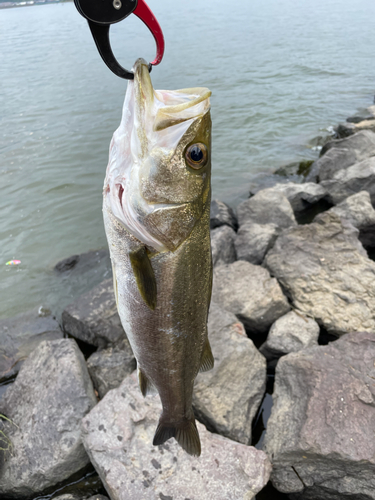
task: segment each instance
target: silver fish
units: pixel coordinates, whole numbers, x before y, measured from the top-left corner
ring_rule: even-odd
[[[137,361],[140,388],[144,396],[153,385],[160,395],[163,411],[152,444],[160,445],[173,436],[189,454],[200,456],[201,447],[192,407],[193,384],[198,372],[211,369],[214,362],[207,335],[207,318],[212,286],[212,271],[209,227],[211,155],[210,91],[204,87],[170,91],[154,91],[146,62],[140,58],[134,65],[134,80],[128,83],[121,124],[113,135],[103,193],[103,209],[105,228],[112,262],[115,294],[120,317]]]

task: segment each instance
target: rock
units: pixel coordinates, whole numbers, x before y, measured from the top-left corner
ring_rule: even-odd
[[[223,202],[218,200],[211,200],[210,223],[210,228],[212,229],[225,225],[231,227],[235,232],[238,227],[237,219],[234,210],[229,206]]]
[[[298,184],[291,182],[287,183],[275,185],[272,189],[284,194],[290,203],[295,214],[302,212],[310,208],[321,200],[326,197],[327,193],[325,189],[321,185],[311,182],[307,182],[302,184]]]
[[[225,309],[235,314],[244,324],[248,329],[255,333],[265,333],[276,319],[285,314],[289,311],[290,307],[276,279],[272,278],[267,270],[262,267],[243,261],[237,261],[237,262],[214,269],[212,300],[220,305]]]
[[[296,311],[291,311],[278,319],[272,326],[268,334],[266,342],[260,347],[260,351],[268,360],[272,360],[288,353],[293,352],[297,352],[303,349],[317,345],[320,329],[318,324],[312,319]]]
[[[247,261],[256,264],[261,264],[267,251],[272,247],[279,233],[278,227],[274,224],[260,224],[250,221],[241,225],[238,231],[235,241],[235,249],[238,259]]]
[[[327,199],[335,205],[339,203],[349,196],[364,190],[368,191],[370,195],[372,203],[375,204],[375,155],[373,157],[366,159],[347,168],[336,172],[331,180],[322,181],[321,184],[328,192]]]
[[[123,350],[116,347],[110,347],[106,349],[100,350],[92,354],[87,361],[87,366],[95,388],[98,392],[100,398],[102,399],[109,390],[116,388],[120,385],[124,378],[135,370],[136,366],[136,362],[132,351],[129,344],[128,350]]]
[[[345,138],[352,135],[357,133],[363,130],[368,130],[375,131],[375,120],[373,117],[369,117],[361,120],[361,121],[341,123],[336,127],[335,131],[338,138]]]
[[[208,372],[198,374],[194,389],[193,406],[198,419],[219,434],[244,444],[251,444],[251,433],[252,421],[258,409],[264,395],[266,386],[266,361],[247,336],[243,326],[237,319],[235,315],[224,310],[217,304],[211,303],[210,311],[208,319],[208,334],[215,361],[214,368]]]
[[[280,171],[278,170],[274,173],[270,173],[266,172],[258,173],[251,177],[251,181],[249,185],[249,193],[250,197],[251,197],[260,191],[269,188],[271,188],[275,185],[281,183],[286,183],[292,181],[297,183],[305,181],[303,175],[298,175],[294,172],[290,171],[286,167],[286,171],[281,166]]]
[[[71,493],[67,493],[57,497],[53,497],[53,500],[84,500],[85,498],[78,494]]]
[[[247,222],[255,222],[259,224],[275,224],[277,227],[284,228],[296,225],[295,217],[291,206],[284,194],[271,188],[260,191],[252,197],[238,205],[237,210],[238,220],[240,226]]]
[[[102,249],[104,250],[90,251],[85,253],[73,255],[57,263],[54,268],[57,272],[61,273],[65,273],[74,269],[73,274],[83,273],[96,267],[103,262],[107,265],[108,269],[112,268],[111,267],[109,253],[109,249]]]
[[[240,498],[253,499],[268,481],[271,466],[264,452],[229,440],[221,436],[209,433],[201,423],[197,423],[202,445],[202,453],[199,459],[189,456],[173,439],[158,447],[151,445],[161,411],[161,405],[158,396],[143,398],[138,387],[136,373],[125,379],[119,388],[109,392],[101,402],[82,420],[83,441],[91,460],[112,500],[146,500],[175,499],[236,500]]]
[[[346,121],[347,122],[357,124],[361,122],[366,120],[370,120],[374,119],[374,116],[362,116],[358,115],[360,116],[352,116],[347,118]]]
[[[331,334],[340,335],[352,331],[375,331],[375,263],[370,260],[358,239],[358,230],[345,220],[332,213],[328,212],[320,215],[314,223],[284,230],[266,256],[264,264],[279,281],[297,309],[303,313],[312,317]]]
[[[329,211],[347,220],[355,227],[360,230],[359,239],[365,247],[375,247],[375,211],[372,206],[370,196],[367,191],[360,191],[360,192],[349,197],[336,206],[331,208]]]
[[[322,149],[321,156],[313,165],[310,172],[306,178],[306,182],[316,182],[318,178],[322,181],[333,178],[334,174],[339,171],[347,168],[370,157],[375,154],[375,136],[374,132],[368,131],[362,131],[345,139],[329,141]]]
[[[374,366],[375,350],[375,333],[356,332],[348,334],[326,346],[313,347],[281,358],[277,366],[275,387],[273,395],[274,403],[265,438],[265,448],[273,463],[272,483],[281,492],[291,494],[290,498],[308,500],[375,499],[375,442],[373,438],[375,425],[375,370]]]
[[[0,496],[12,499],[29,499],[67,479],[88,465],[89,460],[81,441],[80,422],[82,418],[97,402],[83,356],[73,338],[51,341],[44,341],[30,354],[21,369],[14,384],[8,388],[0,403],[0,412],[10,418],[16,425],[5,422],[4,431],[12,441],[14,451],[7,458],[0,472]]]
[[[72,336],[92,345],[104,348],[111,344],[117,344],[122,342],[126,339],[126,335],[121,324],[117,310],[113,288],[113,280],[109,279],[104,281],[89,292],[81,296],[73,303],[67,306],[62,315],[63,329]]]
[[[211,230],[211,240],[212,258],[213,266],[232,263],[236,260],[236,251],[234,243],[236,236],[236,234],[234,230],[226,225],[224,225]]]
[[[88,500],[109,500],[108,497],[107,497],[103,495],[97,494],[99,495],[94,495],[88,498]]]
[[[274,173],[276,175],[288,177],[290,181],[290,176],[297,176],[299,180],[301,177],[305,177],[309,173],[311,165],[315,162],[312,160],[305,160],[298,162],[294,162],[284,166],[278,168]],[[266,187],[271,187],[270,185]]]
[[[0,320],[0,382],[15,376],[18,372],[24,361],[28,356],[39,344],[42,340],[51,340],[63,338],[63,334],[56,320],[51,316],[46,317],[38,315],[37,310],[32,310],[11,318]]]

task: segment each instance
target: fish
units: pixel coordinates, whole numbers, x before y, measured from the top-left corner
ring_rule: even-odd
[[[113,270],[114,292],[120,318],[136,358],[139,384],[144,396],[156,388],[162,404],[162,411],[152,444],[158,446],[173,437],[188,454],[198,457],[202,451],[192,405],[194,381],[198,373],[213,368],[214,360],[207,334],[207,320],[212,288],[212,264],[209,227],[211,191],[211,141],[210,90],[200,87],[172,91],[153,89],[147,62],[138,58],[133,68],[135,78],[128,83],[120,126],[113,134],[103,191],[103,217]]]

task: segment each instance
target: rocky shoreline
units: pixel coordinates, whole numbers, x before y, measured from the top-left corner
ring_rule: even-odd
[[[136,384],[134,357],[117,313],[111,279],[107,279],[65,308],[60,325],[46,310],[32,311],[0,322],[0,383],[9,383],[0,401],[0,498],[24,500],[51,498],[62,500],[131,500],[144,499],[185,500],[286,498],[302,500],[375,500],[375,261],[375,105],[363,117],[352,117],[336,128],[337,137],[324,145],[318,160],[295,165],[255,179],[250,188],[250,198],[239,205],[236,212],[221,201],[213,200],[211,208],[211,234],[214,271],[213,289],[208,328],[215,361],[215,369],[197,377],[193,402],[202,441],[202,456],[198,459],[186,455],[172,440],[157,448],[151,445],[160,405],[157,396],[143,398]],[[71,257],[57,264],[54,272],[67,276],[89,268],[99,259],[110,264],[107,250]],[[270,419],[265,418],[265,401],[271,402],[269,383],[274,377],[273,404]],[[262,423],[266,430],[259,432]]]

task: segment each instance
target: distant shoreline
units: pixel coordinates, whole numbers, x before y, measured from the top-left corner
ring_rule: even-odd
[[[12,8],[19,7],[25,7],[37,5],[62,3],[69,2],[73,0],[27,0],[25,1],[11,1],[1,2],[0,0],[0,9]]]

